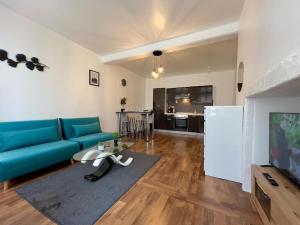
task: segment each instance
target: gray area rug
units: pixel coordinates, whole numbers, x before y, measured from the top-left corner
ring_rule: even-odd
[[[158,156],[149,155],[128,151],[123,151],[124,161],[129,157],[133,157],[134,159],[131,165],[127,167],[122,167],[118,165],[114,165],[107,175],[95,182],[88,182],[82,176],[93,172],[97,169],[90,164],[76,164],[66,169],[45,177],[23,186],[17,189],[16,192],[30,203],[34,207],[48,217],[54,222],[61,225],[92,225],[126,192],[159,160]]]

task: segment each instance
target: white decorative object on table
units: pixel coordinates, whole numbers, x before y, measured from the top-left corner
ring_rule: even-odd
[[[104,151],[104,146],[105,145],[102,144],[98,145],[98,151]]]

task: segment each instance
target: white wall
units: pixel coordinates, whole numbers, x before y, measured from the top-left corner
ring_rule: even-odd
[[[199,74],[178,76],[162,77],[158,79],[146,79],[146,87],[145,102],[146,108],[153,108],[153,88],[166,88],[185,87],[194,86],[209,85],[213,85],[213,91],[214,105],[235,105],[235,71],[224,71],[220,72],[215,72]]]
[[[268,146],[269,138],[268,134],[269,118],[269,112],[275,111],[286,112],[300,112],[299,101],[300,97],[274,98],[270,97],[266,98],[248,98],[245,102],[245,95],[247,90],[268,73],[270,80],[273,75],[277,79],[278,74],[272,74],[273,69],[279,67],[286,58],[300,50],[300,29],[297,29],[300,19],[299,9],[300,7],[300,1],[296,0],[288,0],[284,1],[278,0],[271,1],[267,0],[246,0],[244,6],[240,21],[240,29],[238,41],[238,57],[237,66],[242,60],[244,63],[244,89],[242,93],[237,93],[236,102],[241,105],[245,103],[244,134],[243,163],[243,190],[250,191],[250,168],[251,164],[264,164],[268,162]],[[281,76],[288,76],[285,71],[279,70]]]
[[[237,65],[242,61],[244,62],[245,70],[244,88],[246,89],[261,77],[265,75],[267,71],[276,66],[284,59],[300,49],[300,29],[298,29],[300,18],[299,7],[300,9],[300,0],[247,0],[245,2],[240,21],[240,30],[238,40],[238,60]],[[237,95],[237,104],[244,104],[244,92]]]
[[[120,100],[123,96],[127,98],[127,103],[125,107],[127,109],[139,110],[144,109],[145,103],[145,78],[137,75],[121,67],[117,66],[105,66],[104,72],[103,83],[103,90],[100,94],[104,99],[104,108],[100,110],[104,116],[103,125],[110,130],[114,129],[115,131],[117,128],[117,118],[115,112],[120,110]],[[121,87],[121,79],[127,79],[127,83],[126,87]]]
[[[16,54],[23,53],[28,57],[38,57],[42,63],[51,67],[44,72],[30,71],[24,65],[20,65],[16,68],[9,67],[6,62],[0,62],[0,121],[24,120],[54,118],[61,117],[75,117],[100,116],[103,129],[111,131],[117,129],[115,111],[119,109],[119,99],[124,96],[128,98],[128,104],[144,106],[144,96],[142,91],[145,84],[145,79],[136,75],[131,72],[120,67],[104,65],[100,63],[100,57],[96,54],[61,36],[1,6],[0,7],[0,13],[1,17],[0,24],[1,29],[0,42],[0,48],[8,51],[10,58],[14,59]],[[89,86],[88,74],[89,69],[95,70],[100,72],[101,80],[101,87]],[[121,87],[121,78],[127,79],[128,83],[128,87]]]

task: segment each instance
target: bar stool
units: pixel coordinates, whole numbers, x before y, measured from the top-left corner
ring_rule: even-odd
[[[136,131],[138,138],[143,138],[145,133],[144,130],[145,132],[145,125],[144,120],[142,116],[143,115],[137,114],[139,115],[135,118],[136,120]]]
[[[135,138],[136,131],[135,133],[136,128],[134,116],[133,118],[132,115],[128,115],[128,120],[127,131],[127,135],[132,138]]]
[[[142,138],[143,138],[144,134],[144,120],[141,114],[130,114],[132,115],[128,115],[129,127],[129,133],[131,133],[135,139]]]
[[[152,140],[153,138],[153,117],[150,117],[149,114],[146,114],[144,117],[144,138],[146,142],[148,142]]]
[[[122,121],[121,126],[121,136],[128,136],[128,129],[129,123],[128,119],[124,121]]]

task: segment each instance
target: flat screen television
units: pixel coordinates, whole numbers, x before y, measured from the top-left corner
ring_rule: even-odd
[[[277,168],[286,175],[300,187],[300,113],[270,113],[269,134],[269,158],[270,164]]]

